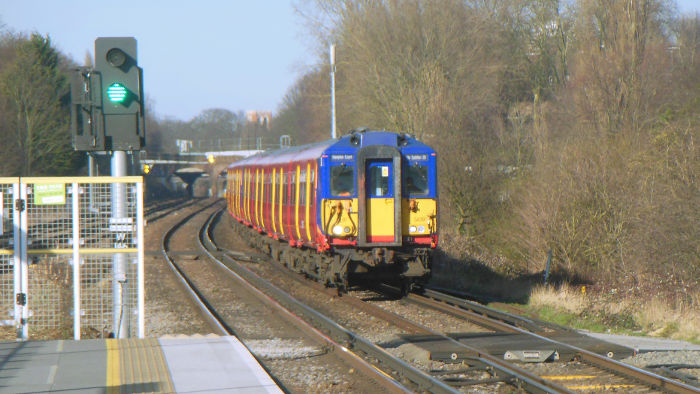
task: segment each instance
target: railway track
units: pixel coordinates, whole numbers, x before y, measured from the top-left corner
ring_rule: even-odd
[[[144,218],[148,221],[152,222],[167,216],[174,212],[184,209],[197,203],[198,200],[178,198],[164,201],[158,201],[147,204],[144,210]]]
[[[596,390],[609,389],[628,389],[635,392],[649,391],[688,393],[700,392],[697,388],[676,380],[661,376],[653,372],[631,366],[614,360],[615,352],[619,347],[600,341],[592,341],[595,352],[568,342],[581,338],[590,339],[567,328],[529,319],[488,308],[482,305],[433,290],[428,289],[422,294],[410,294],[409,301],[427,307],[445,311],[475,322],[483,322],[488,319],[496,322],[494,326],[502,325],[503,329],[529,337],[555,350],[561,359],[566,355],[566,360],[583,365],[583,374],[570,374],[569,377],[579,376],[585,380],[594,380],[589,383],[567,385],[571,388]],[[553,380],[564,381],[567,376],[561,374],[549,376]],[[503,354],[507,358],[509,354]],[[599,375],[602,379],[596,379]]]
[[[523,388],[531,392],[567,392],[564,388],[545,380],[518,367],[486,354],[482,354],[475,350],[469,349],[479,366],[469,371],[471,375],[478,375],[487,370],[491,371],[489,379],[458,378],[454,375],[463,375],[464,371],[453,368],[449,375],[445,369],[438,372],[422,371],[417,367],[408,365],[410,373],[420,375],[423,380],[428,376],[434,379],[426,382],[440,381],[444,386],[452,386],[452,390],[456,390],[460,386],[474,386],[484,389],[490,384],[507,383],[517,388]],[[369,358],[379,359],[379,355],[389,354],[386,350],[344,327],[340,327],[334,318],[324,316],[293,298],[283,291],[242,266],[236,266],[235,261],[240,252],[223,251],[224,257],[235,270],[259,287],[263,287],[280,299],[297,314],[312,322],[334,339],[344,342],[344,346],[364,354]],[[462,344],[447,336],[391,313],[382,312],[380,308],[375,307],[354,297],[342,297],[342,300],[352,304],[356,308],[367,314],[377,317],[399,327],[403,335],[409,335],[443,339],[451,342],[460,347],[465,348]],[[323,287],[314,282],[300,281],[298,275],[289,271],[291,278],[303,286],[315,287],[315,291],[324,293],[323,298],[333,298],[334,291]],[[388,360],[379,360],[376,368],[385,368],[389,365],[394,367],[399,363],[403,369],[410,363],[395,356],[389,356]],[[406,374],[406,372],[395,368],[386,373],[397,375]],[[424,384],[418,386],[421,390],[436,391]],[[208,248],[222,251],[212,243]],[[442,366],[455,365],[452,360]]]
[[[320,358],[315,363],[322,363],[324,370],[333,364],[343,364],[345,370],[357,375],[351,387],[351,391],[377,391],[400,392],[413,391],[360,358],[348,349],[306,323],[295,314],[253,286],[239,274],[230,270],[226,265],[221,262],[216,249],[210,246],[205,249],[210,258],[217,266],[198,260],[199,271],[195,270],[192,264],[184,264],[171,254],[169,246],[178,231],[196,218],[214,210],[214,206],[205,206],[186,216],[163,236],[162,245],[164,254],[190,295],[204,312],[213,330],[222,335],[236,335],[245,343],[265,341],[237,327],[235,313],[226,312],[226,299],[216,299],[212,290],[224,286],[228,289],[236,289],[239,296],[244,288],[247,295],[249,304],[254,297],[257,304],[264,304],[266,319],[283,319],[283,323],[277,323],[285,332],[274,335],[290,337],[289,331],[298,331],[299,341],[312,342],[312,346],[319,350],[307,359]],[[435,380],[436,385],[422,384],[413,388],[423,387],[433,392],[451,392],[450,388]],[[209,278],[217,277],[217,286],[211,286],[211,282],[203,281],[191,274],[201,274],[206,264]],[[275,372],[282,367],[260,357],[259,361],[275,376],[279,375]],[[308,387],[294,387],[294,382],[290,385],[283,381],[277,382],[292,391],[308,391]],[[201,245],[208,245],[206,231],[199,229]],[[251,349],[253,354],[259,354],[255,349]],[[440,386],[444,386],[446,390],[440,390]],[[339,388],[341,392],[348,389]],[[293,367],[287,366],[281,369]],[[433,379],[426,375],[427,379]]]
[[[214,244],[211,227],[221,212],[215,204],[201,205],[190,208],[191,213],[182,218],[162,239],[163,253],[175,270],[183,277],[182,282],[201,309],[210,311],[207,320],[212,331],[222,335],[235,335],[251,346],[252,351],[273,376],[282,376],[277,382],[291,391],[409,391],[454,392],[469,390],[500,392],[516,390],[531,392],[569,392],[613,390],[623,392],[699,392],[694,388],[553,339],[567,331],[526,318],[494,310],[435,291],[427,291],[422,295],[412,294],[401,300],[395,299],[374,305],[371,299],[391,298],[386,288],[373,295],[354,291],[349,294],[360,294],[364,299],[348,295],[337,298],[336,291],[304,279],[290,270],[288,276],[295,284],[280,287],[276,279],[274,285],[255,274],[269,265],[266,256],[241,248],[228,248]],[[338,381],[338,375],[345,375],[346,382],[321,389],[311,388],[299,382],[285,380],[283,371],[295,368],[261,351],[258,344],[272,340],[250,332],[238,324],[240,319],[227,308],[231,296],[239,296],[244,288],[249,295],[244,302],[253,310],[266,310],[263,315],[284,317],[283,331],[296,331],[300,341],[315,350],[297,357],[306,360],[305,368],[312,370],[321,358],[324,368],[330,364],[342,364],[346,367],[336,368],[335,377],[318,377],[323,381]],[[461,333],[449,333],[392,311],[386,305],[409,307],[427,314],[429,320],[444,320],[447,315],[471,325],[482,327],[482,336],[494,333],[533,335],[540,341],[549,341],[565,351],[559,351],[562,361],[554,363],[516,363],[494,354],[492,350],[471,345]],[[401,355],[386,337],[377,339],[371,332],[361,328],[362,323],[379,331],[389,332],[406,342],[412,341],[448,344],[452,351],[427,362],[417,362]],[[184,243],[175,233],[194,233],[196,227],[198,248],[215,263],[210,264],[206,258],[192,257],[198,253],[171,250],[170,244],[182,249]],[[354,316],[316,305],[324,300],[330,300],[334,307],[355,308]],[[300,296],[298,290],[313,287],[316,295]],[[216,289],[236,289],[218,298]],[[226,231],[230,232],[229,223],[223,222]],[[207,274],[202,272],[204,266],[209,266]],[[280,273],[279,264],[274,272]],[[290,336],[278,332],[277,336]]]
[[[499,335],[506,333],[528,338],[529,343],[544,344],[553,351],[549,355],[543,350],[530,351],[526,349],[494,356],[492,350],[471,346],[464,335],[449,335],[426,328],[390,313],[374,311],[368,306],[360,306],[366,303],[347,296],[341,298],[365,313],[387,321],[405,331],[404,336],[412,335],[436,342],[448,343],[455,351],[449,353],[452,362],[457,362],[468,367],[459,369],[442,367],[427,371],[454,387],[473,386],[488,390],[499,390],[499,383],[533,392],[557,392],[611,390],[631,392],[698,392],[696,388],[610,359],[620,349],[613,346],[608,348],[601,344],[596,350],[605,354],[601,355],[561,341],[574,334],[570,330],[495,310],[435,291],[428,291],[423,295],[411,295],[401,302],[414,304],[422,308],[436,310],[484,327]],[[558,363],[514,363],[513,360],[528,361],[528,357],[542,358],[544,353],[547,358],[560,358]],[[302,280],[303,286],[313,286],[319,291],[324,291],[326,297],[332,297],[335,291],[329,289],[319,290],[319,285]],[[235,260],[241,252],[229,252],[230,260]],[[483,378],[473,378],[480,373],[488,372],[491,376]],[[488,384],[497,384],[493,388]]]

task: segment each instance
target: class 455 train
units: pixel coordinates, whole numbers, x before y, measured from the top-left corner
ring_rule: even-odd
[[[345,287],[351,277],[400,283],[405,289],[424,283],[430,277],[431,252],[437,245],[437,184],[436,151],[408,134],[362,129],[353,131],[343,137],[314,144],[267,152],[233,163],[228,167],[226,197],[230,214],[236,219],[267,237],[260,237],[262,246],[275,257],[295,269],[330,285]]]

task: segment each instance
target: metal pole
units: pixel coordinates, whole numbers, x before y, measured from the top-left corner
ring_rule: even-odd
[[[28,322],[27,297],[27,287],[28,283],[27,274],[27,252],[26,248],[27,244],[27,215],[23,208],[14,212],[13,219],[14,262],[13,272],[14,278],[14,298],[16,301],[14,305],[14,314],[17,333],[17,340],[24,341],[28,339]],[[13,201],[26,201],[27,195],[26,184],[17,183],[13,185]]]
[[[137,302],[138,312],[138,338],[145,338],[145,294],[144,271],[144,235],[143,230],[144,226],[143,209],[143,183],[138,181],[137,186],[137,245],[138,249],[137,274],[137,284],[138,298]]]
[[[75,182],[72,185],[72,204],[73,226],[73,304],[74,318],[73,322],[74,326],[74,340],[81,340],[81,319],[80,264],[80,224],[79,195],[79,183]]]
[[[334,140],[336,137],[336,119],[335,96],[335,45],[331,43],[330,49],[331,85],[331,121],[332,125],[331,136]]]
[[[122,253],[115,253],[113,256],[113,330],[114,338],[128,338],[127,325],[127,321],[130,316],[126,310],[126,305],[125,301],[126,293],[123,288],[126,286],[126,255]],[[112,217],[116,223],[120,223],[120,219],[126,218],[126,183],[112,183]],[[126,176],[127,168],[127,156],[125,151],[114,151],[111,160],[111,175],[114,177],[122,177]],[[115,243],[117,242],[115,232]]]

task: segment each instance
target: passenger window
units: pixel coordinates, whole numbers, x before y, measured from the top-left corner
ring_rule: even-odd
[[[389,165],[373,165],[369,167],[369,181],[368,185],[369,189],[368,191],[371,197],[380,197],[387,196],[390,192],[390,188]]]
[[[407,167],[404,176],[405,192],[410,195],[426,195],[429,193],[428,172],[428,167],[424,165],[416,164]]]
[[[331,174],[330,191],[332,196],[351,196],[355,193],[354,182],[354,174],[353,167],[344,165],[331,166]]]

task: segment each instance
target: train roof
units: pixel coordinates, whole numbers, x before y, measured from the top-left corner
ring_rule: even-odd
[[[413,151],[417,150],[434,152],[430,147],[407,134],[384,131],[368,131],[364,129],[360,131],[353,131],[339,138],[326,140],[326,141],[260,153],[242,160],[233,163],[228,167],[232,168],[247,165],[272,165],[297,161],[306,161],[320,158],[324,154],[336,152],[346,152],[370,145],[384,145],[395,146],[403,150]]]
[[[263,152],[235,162],[230,165],[231,168],[246,165],[263,165],[284,163],[288,163],[294,161],[300,161],[318,158],[327,148],[338,140],[332,139],[322,142]]]

